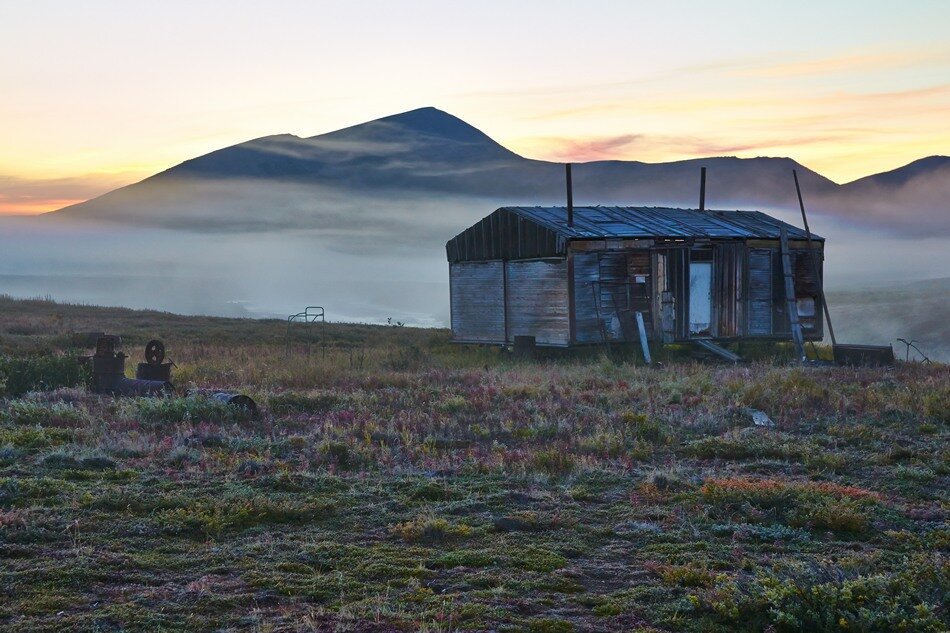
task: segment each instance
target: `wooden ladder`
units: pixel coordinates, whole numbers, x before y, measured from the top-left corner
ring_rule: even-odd
[[[789,322],[797,358],[799,362],[803,363],[807,361],[804,345],[804,339],[798,313],[794,287],[794,282],[791,265],[787,231],[783,226],[780,232],[780,240],[785,292]]]

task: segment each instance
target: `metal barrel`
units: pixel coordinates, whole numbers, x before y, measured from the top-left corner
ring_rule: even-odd
[[[210,399],[233,406],[247,409],[253,415],[257,415],[258,411],[258,407],[253,399],[246,395],[242,394],[222,392],[211,394]]]

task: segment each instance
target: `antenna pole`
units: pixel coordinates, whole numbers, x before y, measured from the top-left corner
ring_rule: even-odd
[[[817,258],[817,254],[813,248],[812,236],[809,227],[800,186],[797,174],[797,170],[793,170],[793,176],[796,188],[797,195],[803,221],[813,273],[818,284],[819,296],[833,346],[836,345],[836,340],[829,310],[825,297],[823,286],[823,281]]]
[[[565,163],[566,173],[566,185],[567,207],[567,223],[568,227],[573,227],[573,200],[572,177],[572,167],[571,163]]]
[[[700,193],[699,210],[701,211],[705,210],[705,200],[706,178],[706,167],[702,167],[701,172]]]

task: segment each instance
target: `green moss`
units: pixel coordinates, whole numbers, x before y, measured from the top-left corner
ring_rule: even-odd
[[[518,568],[538,572],[551,572],[567,565],[567,559],[563,556],[550,550],[538,547],[529,547],[521,551],[512,552],[510,555],[511,564]]]

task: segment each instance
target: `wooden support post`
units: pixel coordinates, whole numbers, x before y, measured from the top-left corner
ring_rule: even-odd
[[[793,170],[793,174],[804,227],[811,261],[816,282],[818,284],[819,296],[825,318],[828,325],[829,334],[833,346],[837,344],[831,320],[830,313],[825,297],[823,286],[823,280],[817,258],[817,253],[815,253],[813,246],[812,238],[807,219],[805,208],[797,174],[797,170]]]
[[[636,319],[639,332],[639,338],[643,354],[646,364],[652,365],[652,360],[648,343],[646,330],[643,317],[642,312],[636,310]]]
[[[803,363],[807,360],[804,347],[804,340],[798,313],[794,287],[794,281],[792,273],[787,231],[783,226],[780,233],[781,256],[783,269],[785,294],[790,327],[798,361]]]

